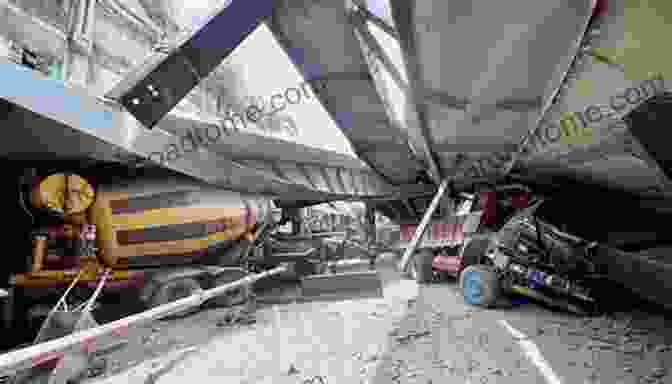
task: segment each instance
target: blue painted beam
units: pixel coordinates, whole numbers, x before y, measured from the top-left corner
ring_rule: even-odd
[[[234,0],[217,10],[202,27],[198,28],[190,37],[175,47],[169,47],[168,52],[156,52],[138,69],[107,95],[119,101],[140,122],[148,129],[152,128],[227,57],[268,17],[272,14],[272,0]]]

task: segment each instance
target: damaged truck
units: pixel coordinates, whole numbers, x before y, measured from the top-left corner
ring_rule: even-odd
[[[536,214],[544,202],[542,197],[530,197],[530,189],[520,185],[508,185],[473,194],[463,193],[455,199],[455,214],[433,220],[429,225],[409,265],[409,275],[421,283],[436,281],[449,276],[458,279],[466,303],[489,307],[501,304],[504,297],[513,294],[521,295],[557,308],[577,313],[586,313],[598,310],[596,296],[601,292],[600,285],[604,283],[604,277],[592,256],[597,248],[597,243],[580,238],[559,229]],[[402,246],[406,246],[417,225],[403,226],[402,235]]]

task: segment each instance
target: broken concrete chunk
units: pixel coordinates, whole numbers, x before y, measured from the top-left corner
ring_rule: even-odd
[[[400,344],[406,344],[413,340],[421,338],[429,335],[432,333],[429,331],[411,331],[406,335],[402,336],[398,336],[396,337],[396,341]]]
[[[660,383],[660,379],[652,376],[645,376],[640,379],[644,381],[642,382],[654,384]]]
[[[287,375],[294,375],[299,373],[299,370],[292,364],[290,364],[290,366],[287,372]]]
[[[615,343],[606,342],[597,340],[598,341],[594,340],[588,343],[588,349],[592,349],[591,350],[595,349],[606,350],[610,350],[615,348]]]
[[[375,354],[375,353],[368,356],[365,361],[368,362],[373,362],[379,360],[379,358],[378,354]]]
[[[94,360],[89,364],[88,371],[88,378],[92,378],[100,376],[105,373],[108,367],[108,363],[107,359],[103,358],[99,358]]]
[[[154,339],[152,336],[148,335],[143,335],[141,339],[142,344],[145,345],[150,343],[154,341]]]
[[[596,371],[592,371],[588,377],[588,381],[591,383],[594,383],[598,381],[599,377],[599,376]]]
[[[653,369],[651,376],[655,378],[661,378],[667,375],[667,371],[666,369],[662,367],[658,367]]]
[[[620,346],[619,349],[622,352],[628,354],[635,354],[642,353],[644,349],[644,348],[643,344],[636,342],[632,343],[630,343]]]
[[[221,319],[217,321],[216,324],[217,327],[223,327],[229,325],[229,322],[223,319]]]

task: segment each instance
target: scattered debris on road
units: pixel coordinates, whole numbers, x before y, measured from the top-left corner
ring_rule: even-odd
[[[256,323],[256,317],[253,311],[248,308],[230,308],[216,323],[216,327],[223,327],[232,325],[236,324],[245,325],[251,325]]]
[[[155,384],[159,378],[167,373],[173,369],[178,363],[182,361],[186,358],[193,353],[197,351],[197,347],[191,347],[181,350],[173,357],[167,361],[162,364],[159,368],[149,374],[145,379],[144,384]]]
[[[107,371],[108,367],[108,362],[106,358],[98,358],[93,360],[90,364],[88,368],[87,376],[90,378],[98,377],[102,375]]]
[[[432,333],[429,331],[412,331],[407,334],[408,335],[401,336],[397,336],[396,339],[397,342],[402,345],[407,344],[414,340],[424,337],[428,336]]]
[[[326,378],[320,375],[317,375],[303,380],[302,383],[303,384],[325,384],[327,383]]]
[[[288,377],[289,376],[298,374],[300,371],[293,365],[295,364],[290,364],[290,366],[287,372]]]

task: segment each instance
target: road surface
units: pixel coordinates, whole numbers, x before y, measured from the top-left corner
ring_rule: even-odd
[[[379,267],[385,281],[384,298],[342,302],[319,302],[263,306],[255,313],[256,323],[222,326],[223,310],[205,311],[178,321],[162,322],[155,326],[137,331],[134,344],[108,357],[120,363],[107,376],[91,379],[95,384],[183,384],[187,382],[208,383],[334,383],[466,383],[565,384],[604,383],[613,384],[672,383],[666,371],[672,361],[672,332],[667,331],[669,321],[664,316],[635,311],[606,317],[582,318],[550,311],[531,304],[504,310],[484,310],[464,305],[455,284],[446,283],[418,286],[412,281],[399,279],[390,267]]]

